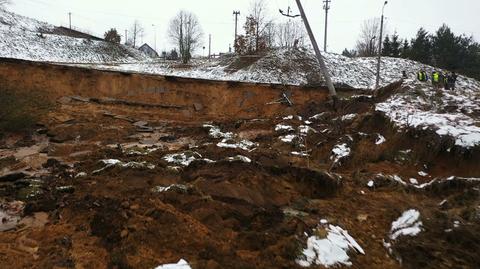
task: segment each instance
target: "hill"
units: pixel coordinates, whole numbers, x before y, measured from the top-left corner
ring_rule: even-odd
[[[98,63],[121,62],[145,61],[149,58],[137,50],[122,45],[106,42],[93,36],[76,31],[68,31],[64,28],[55,26],[50,24],[26,17],[22,16],[0,9],[0,57],[37,61],[52,62],[75,63]]]

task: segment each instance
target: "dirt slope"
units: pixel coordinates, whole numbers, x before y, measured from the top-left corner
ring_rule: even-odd
[[[0,268],[148,268],[185,259],[192,268],[300,268],[301,261],[309,261],[313,268],[323,268],[321,259],[308,259],[310,244],[334,235],[332,229],[342,228],[364,252],[350,246],[344,249],[350,268],[474,268],[480,262],[477,253],[480,241],[478,148],[452,148],[448,152],[434,132],[409,130],[399,133],[383,114],[375,111],[375,99],[359,97],[342,101],[338,111],[333,113],[326,102],[312,102],[290,115],[248,120],[230,118],[209,122],[189,120],[160,108],[144,108],[83,102],[63,97],[35,134],[2,138],[0,153],[2,211],[4,218],[1,227],[13,224],[14,228],[0,233]],[[420,217],[402,226],[410,229],[419,228],[419,232],[393,238],[392,224],[410,209],[418,211]],[[336,240],[347,240],[345,236],[336,234]]]

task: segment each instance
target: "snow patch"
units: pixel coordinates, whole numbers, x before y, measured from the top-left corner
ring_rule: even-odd
[[[375,143],[376,145],[380,145],[386,142],[386,141],[385,137],[379,134],[378,135],[377,133],[378,137]]]
[[[169,154],[164,156],[162,159],[169,163],[172,163],[178,165],[184,166],[188,166],[194,161],[202,158],[202,155],[201,155],[197,152],[188,151],[188,152]]]
[[[238,155],[234,157],[228,157],[227,160],[228,161],[232,162],[239,161],[246,163],[251,163],[252,161],[251,159],[245,156],[242,155]]]
[[[177,263],[173,264],[166,264],[158,266],[154,269],[192,269],[186,260],[182,259]]]
[[[346,157],[350,155],[351,151],[351,150],[346,143],[343,144],[335,145],[333,149],[332,150],[333,155],[331,157],[332,161],[333,159],[335,164],[336,163],[340,161],[341,159]]]
[[[295,130],[292,126],[280,124],[277,124],[275,127],[275,131],[295,131]]]
[[[422,231],[422,223],[420,220],[420,211],[413,209],[411,209],[404,212],[401,217],[392,223],[390,234],[390,239],[395,240],[401,236],[415,236]]]
[[[232,139],[223,139],[221,142],[217,143],[217,146],[223,148],[227,148],[236,149],[238,148],[247,151],[251,151],[255,149],[258,145],[258,144],[245,139],[238,142]]]
[[[287,143],[292,143],[292,141],[298,136],[294,135],[287,135],[285,136],[280,136],[279,139],[284,142]]]
[[[155,165],[144,161],[145,162],[134,162],[136,161],[128,162],[123,162],[119,160],[115,159],[106,159],[99,162],[101,162],[106,165],[106,166],[100,169],[93,171],[92,174],[97,174],[109,168],[116,166],[123,168],[142,169],[148,169],[152,170],[156,168],[156,166]]]
[[[317,235],[311,236],[307,239],[307,248],[302,251],[303,256],[296,260],[297,264],[303,267],[309,267],[313,265],[322,265],[326,267],[341,265],[351,266],[350,258],[347,252],[351,249],[359,253],[364,255],[365,253],[361,246],[349,235],[347,231],[338,226],[330,225],[325,229],[327,233],[326,238],[319,238]]]

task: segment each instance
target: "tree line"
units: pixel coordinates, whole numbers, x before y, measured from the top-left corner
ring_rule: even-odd
[[[386,56],[409,59],[440,68],[458,72],[480,80],[480,43],[476,42],[472,36],[460,35],[455,35],[447,24],[443,24],[435,33],[430,33],[423,28],[419,29],[415,37],[409,40],[400,38],[396,32],[391,35],[387,35],[382,42],[382,56]],[[378,52],[378,42],[375,41],[378,31],[376,19],[365,22],[362,28],[362,32],[354,50],[345,49],[342,54],[349,57],[365,57],[376,56]]]

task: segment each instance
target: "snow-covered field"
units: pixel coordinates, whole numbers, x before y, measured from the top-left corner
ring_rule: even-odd
[[[64,63],[94,63],[117,62],[127,62],[148,61],[149,58],[137,50],[124,46],[102,41],[77,38],[62,35],[50,34],[54,31],[55,26],[29,18],[25,17],[0,9],[0,57],[37,61]]]

